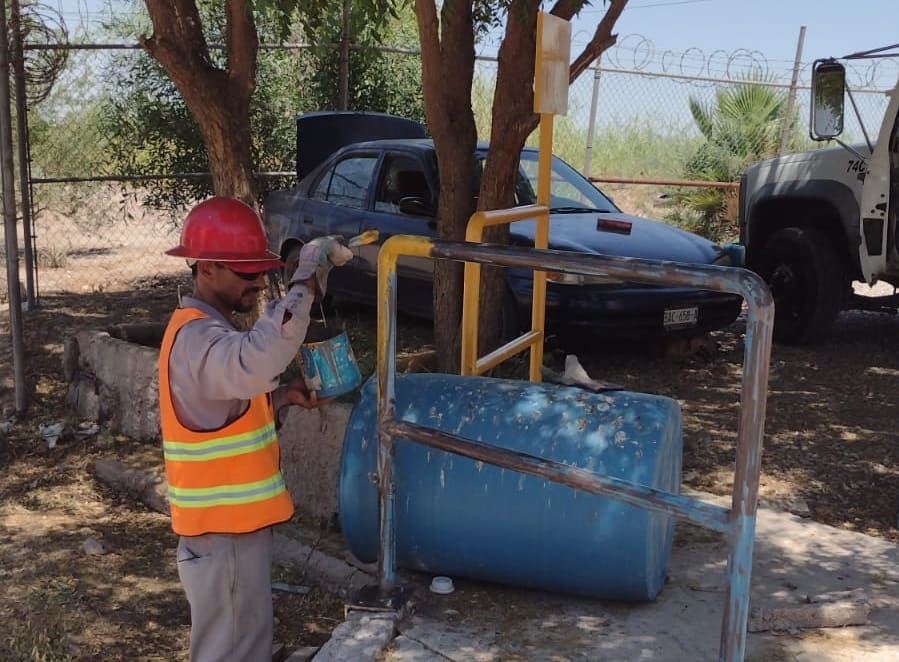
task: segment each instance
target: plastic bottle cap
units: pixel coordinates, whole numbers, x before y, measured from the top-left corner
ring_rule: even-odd
[[[431,591],[438,594],[448,594],[454,591],[453,581],[450,577],[442,576],[437,576],[432,579],[430,586]]]

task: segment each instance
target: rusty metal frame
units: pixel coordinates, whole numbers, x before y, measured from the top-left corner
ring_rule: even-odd
[[[727,583],[718,657],[721,662],[738,662],[744,659],[749,608],[749,595],[774,309],[771,293],[760,276],[744,269],[514,247],[435,240],[398,235],[383,243],[378,261],[377,416],[379,506],[380,510],[379,589],[385,598],[396,590],[394,440],[397,436],[434,448],[540,477],[590,493],[601,494],[638,507],[670,514],[726,535],[728,544]],[[732,502],[729,509],[702,501],[603,476],[549,459],[491,446],[395,418],[396,303],[398,255],[425,257],[609,277],[648,284],[683,286],[739,294],[747,301],[748,309]]]

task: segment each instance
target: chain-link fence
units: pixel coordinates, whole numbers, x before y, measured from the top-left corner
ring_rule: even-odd
[[[148,56],[133,44],[58,46],[70,52],[64,70],[46,99],[28,108],[33,229],[39,291],[43,294],[61,291],[78,292],[130,287],[134,281],[183,270],[183,264],[162,254],[176,242],[185,204],[204,190],[203,160],[190,162],[183,172],[153,171],[153,161],[160,148],[149,133],[130,153],[127,137],[147,130],[147,118],[134,110],[149,92],[158,94],[153,107],[166,114],[167,130],[184,126],[184,139],[191,124],[168,83],[160,82],[129,96],[128,85],[137,85],[148,72]],[[556,121],[554,151],[581,170],[595,176],[652,180],[697,177],[718,133],[729,129],[742,131],[743,153],[729,154],[724,165],[729,176],[748,162],[784,151],[817,147],[807,137],[809,105],[808,66],[802,68],[796,86],[791,89],[789,73],[770,74],[755,55],[738,67],[738,58],[710,58],[689,72],[662,59],[622,62],[627,40],[571,85],[568,117]],[[267,140],[262,171],[292,171],[294,155],[294,113],[310,109],[298,83],[285,95],[285,80],[300,81],[309,64],[299,48],[261,50],[257,97],[269,106],[268,125],[256,127],[257,141]],[[860,118],[874,139],[886,106],[883,82],[893,70],[881,63],[878,70],[849,68]],[[496,62],[490,57],[478,59],[473,101],[481,138],[487,140]],[[628,211],[650,214],[659,210],[630,198],[618,187],[612,192]],[[417,54],[392,53],[405,76],[418,68]],[[849,110],[846,133],[850,140],[863,140],[862,124]],[[110,99],[119,104],[117,113],[110,113]],[[277,186],[290,185],[290,177],[279,180]],[[135,171],[150,173],[128,178]],[[740,96],[748,87],[756,92]]]

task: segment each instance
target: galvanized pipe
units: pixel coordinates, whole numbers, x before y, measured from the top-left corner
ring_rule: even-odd
[[[773,323],[774,305],[768,288],[764,286],[757,291],[757,298],[752,301],[747,297],[749,311],[747,316],[740,410],[731,512],[731,529],[729,542],[728,575],[729,579],[726,591],[724,621],[719,660],[742,660],[745,654],[746,626],[748,621],[750,584],[763,440]]]
[[[589,176],[588,178],[591,182],[598,183],[614,183],[644,185],[675,186],[684,187],[714,188],[735,189],[739,189],[740,183],[736,182],[707,181],[697,180],[668,179],[658,178],[640,178],[605,176]]]
[[[386,597],[395,586],[396,567],[395,542],[395,486],[393,476],[393,438],[387,430],[387,423],[393,422],[395,413],[396,316],[396,259],[399,254],[427,257],[432,243],[422,237],[410,237],[398,235],[387,240],[393,250],[381,250],[379,254],[377,280],[379,299],[382,304],[377,307],[377,433],[378,444],[377,455],[379,505],[380,543],[378,560],[379,586],[381,594]]]
[[[32,311],[37,305],[35,278],[34,245],[35,237],[32,230],[31,201],[29,182],[29,167],[26,89],[19,0],[12,0],[11,29],[12,40],[11,49],[16,93],[15,98],[15,107],[21,206],[24,243],[24,254],[27,308]]]
[[[379,257],[378,280],[380,300],[386,304],[378,308],[378,463],[382,529],[379,568],[382,591],[393,587],[395,580],[395,549],[393,495],[392,438],[398,436],[564,484],[589,492],[600,493],[630,504],[673,514],[705,527],[728,533],[728,584],[718,660],[736,662],[744,658],[752,558],[774,308],[770,292],[761,277],[745,269],[503,246],[428,240],[420,237],[394,236],[383,244]],[[626,281],[659,285],[676,285],[739,294],[747,301],[748,311],[732,505],[727,511],[701,501],[646,488],[566,466],[551,460],[496,448],[423,427],[395,420],[395,336],[396,260],[402,254],[569,273],[612,277]]]
[[[13,354],[13,372],[16,413],[20,414],[25,411],[27,404],[25,372],[24,334],[18,268],[18,252],[12,135],[11,128],[9,70],[9,50],[5,0],[0,0],[0,156],[0,178],[2,182],[3,209],[7,268],[7,278],[10,326]]]

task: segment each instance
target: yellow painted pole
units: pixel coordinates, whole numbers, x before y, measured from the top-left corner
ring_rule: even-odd
[[[479,317],[478,318],[481,264],[466,262],[464,274],[461,351],[461,363],[460,374],[465,375],[477,375],[487,371],[498,363],[532,345],[543,342],[543,333],[527,335],[528,341],[522,343],[520,338],[512,341],[496,350],[487,357],[479,360],[477,340]],[[466,229],[466,242],[481,243],[485,227],[506,224],[523,219],[546,217],[548,210],[545,206],[535,205],[525,205],[506,209],[477,212],[471,216]],[[499,361],[495,361],[495,356],[503,356]],[[508,351],[514,344],[515,350]]]
[[[538,157],[537,204],[545,210],[537,216],[535,234],[535,248],[544,249],[548,247],[550,193],[551,181],[551,168],[553,133],[553,114],[545,113],[540,116]],[[542,342],[532,345],[530,352],[529,376],[531,381],[538,382],[542,380],[541,369],[543,362],[543,340],[545,333],[546,274],[542,271],[533,271],[532,330],[540,334]]]
[[[484,227],[530,218],[536,218],[535,249],[548,249],[550,189],[554,113],[567,113],[568,99],[568,65],[570,58],[570,22],[538,11],[537,24],[534,89],[534,111],[540,114],[537,189],[537,204],[509,209],[475,213],[470,219],[466,231],[466,241],[481,243]],[[543,343],[545,339],[546,273],[542,271],[533,271],[533,287],[531,332],[506,344],[479,360],[477,346],[480,279],[480,263],[465,263],[462,328],[461,374],[476,376],[526,348],[530,348],[529,376],[531,381],[541,381],[541,369],[543,361]]]
[[[422,257],[430,257],[433,242],[425,237],[398,235],[386,240],[379,251],[378,256],[377,283],[378,300],[377,313],[377,393],[380,403],[380,392],[387,385],[382,383],[388,373],[387,365],[395,359],[395,349],[396,335],[393,326],[395,322],[391,313],[393,308],[387,304],[396,296],[396,268],[398,255],[404,255]]]
[[[464,266],[464,271],[461,350],[461,364],[460,371],[462,375],[477,375],[478,344],[480,284],[481,267],[480,263],[466,262]]]

